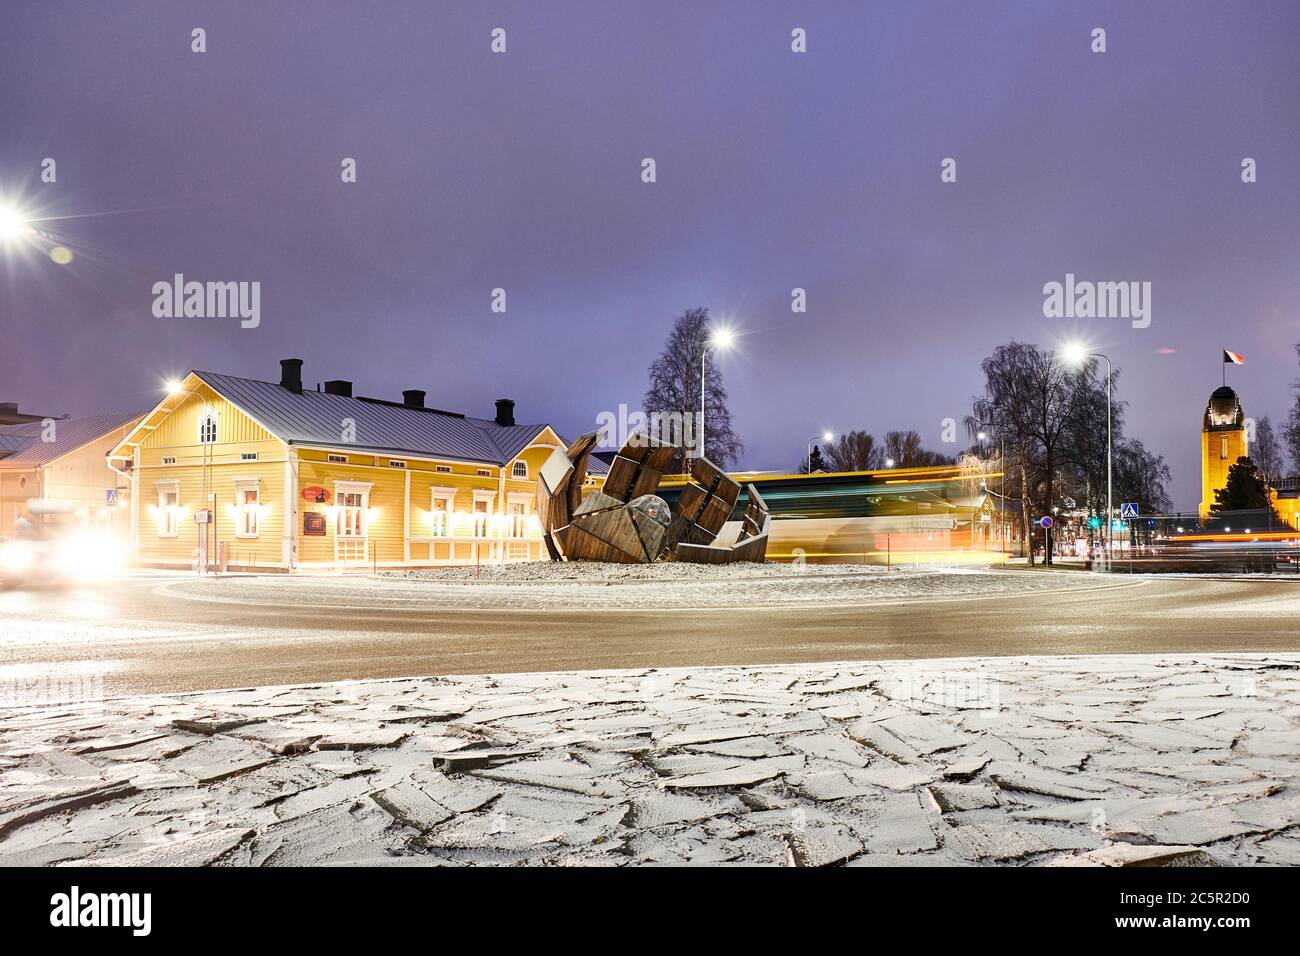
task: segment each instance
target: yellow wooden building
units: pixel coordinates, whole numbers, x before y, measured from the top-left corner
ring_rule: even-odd
[[[478,419],[425,406],[423,390],[405,391],[400,402],[352,396],[351,382],[331,380],[320,391],[302,388],[300,359],[285,359],[278,384],[199,371],[189,373],[110,453],[110,466],[130,482],[132,548],[137,564],[188,568],[197,561],[213,567],[280,569],[423,566],[541,559],[546,555],[535,513],[536,473],[553,449],[567,444],[548,424],[516,425],[511,400],[499,400],[494,419]],[[604,464],[593,460],[590,479],[593,488],[603,481]]]

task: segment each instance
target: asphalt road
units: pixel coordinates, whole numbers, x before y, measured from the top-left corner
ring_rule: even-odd
[[[11,591],[0,594],[0,704],[39,683],[94,678],[108,695],[454,673],[475,673],[1004,655],[1300,650],[1300,584],[1275,580],[1126,579],[1059,572],[1066,590],[971,598],[922,598],[826,607],[654,611],[638,610],[510,610],[353,606],[344,590],[333,602],[314,591],[311,604],[293,603],[293,580],[285,581],[285,600],[268,600],[264,588],[248,601],[234,582],[221,602],[186,598],[164,576],[138,576],[98,591]]]

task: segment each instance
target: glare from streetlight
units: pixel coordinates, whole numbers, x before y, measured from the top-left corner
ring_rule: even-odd
[[[183,383],[179,380],[172,379],[174,380],[168,380],[165,384],[166,391],[173,396],[183,390]]]
[[[1077,342],[1066,343],[1061,352],[1062,356],[1066,362],[1072,365],[1083,365],[1086,361],[1090,354],[1088,347],[1081,343]]]
[[[885,461],[886,468],[893,468],[895,463],[894,458],[887,458]]]
[[[834,439],[834,434],[828,431],[823,433],[822,437],[823,441],[828,442],[832,442]]]
[[[735,338],[735,333],[730,329],[724,326],[714,330],[709,340],[709,346],[715,350],[724,351],[728,349],[734,344]]]
[[[7,244],[32,232],[32,228],[28,223],[28,218],[19,208],[8,202],[0,201],[0,243]]]
[[[987,438],[987,433],[983,431],[979,431],[977,435],[977,440],[982,441]]]

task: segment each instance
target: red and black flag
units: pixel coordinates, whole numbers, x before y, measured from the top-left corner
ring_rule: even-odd
[[[1244,364],[1244,357],[1237,353],[1226,350],[1223,350],[1223,363],[1230,363],[1238,365]]]

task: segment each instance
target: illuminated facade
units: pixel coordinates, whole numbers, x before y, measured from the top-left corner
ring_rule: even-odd
[[[1235,391],[1225,385],[1212,392],[1203,417],[1202,438],[1202,487],[1199,513],[1202,520],[1206,519],[1215,500],[1215,492],[1226,486],[1228,470],[1239,458],[1249,456],[1248,436],[1243,408]],[[1269,491],[1274,511],[1292,528],[1300,528],[1300,480],[1293,477],[1274,481]]]
[[[1223,386],[1212,393],[1203,416],[1202,441],[1202,488],[1199,512],[1201,518],[1206,519],[1215,500],[1215,491],[1225,487],[1229,468],[1240,457],[1248,455],[1248,443],[1243,411],[1237,395],[1231,387]]]
[[[132,549],[138,564],[183,567],[202,559],[210,566],[279,570],[356,566],[403,567],[540,559],[545,554],[534,501],[538,470],[553,450],[566,444],[548,425],[515,425],[512,401],[499,401],[496,419],[477,419],[424,406],[424,392],[408,390],[400,403],[352,396],[350,382],[328,381],[323,390],[303,390],[300,360],[285,360],[279,384],[193,371],[111,451],[110,465],[131,482]],[[605,467],[599,463],[589,485],[599,487]]]

